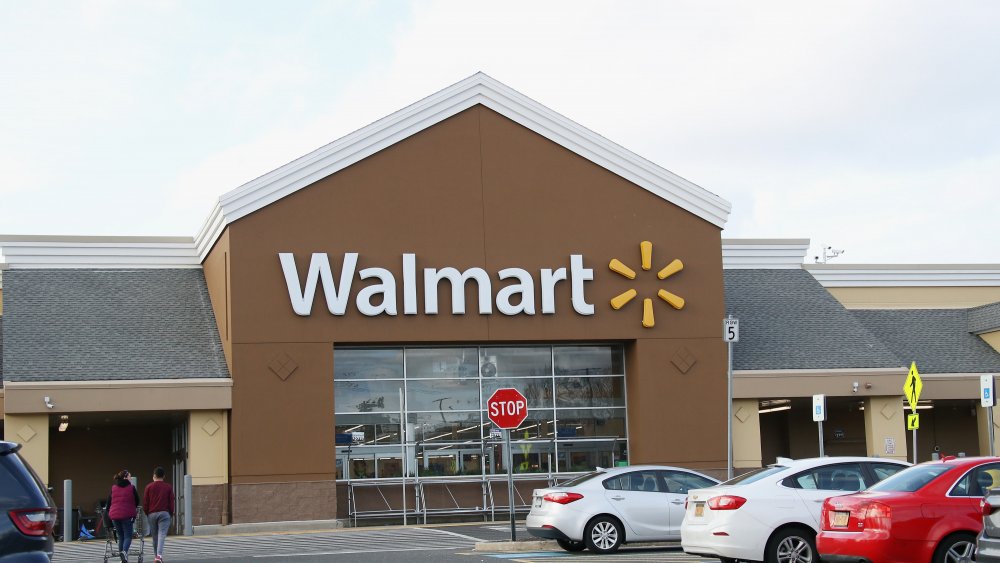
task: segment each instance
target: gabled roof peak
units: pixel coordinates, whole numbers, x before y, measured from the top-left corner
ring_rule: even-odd
[[[196,237],[198,253],[203,260],[227,225],[383,149],[476,105],[482,105],[719,227],[725,226],[732,205],[720,197],[631,152],[516,91],[482,72],[478,72],[469,77],[255,179],[221,196],[215,208]]]

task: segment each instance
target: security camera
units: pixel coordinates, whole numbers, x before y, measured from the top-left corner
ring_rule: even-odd
[[[46,407],[50,409],[54,408],[55,405],[51,401],[49,396],[45,396],[43,400]]]
[[[853,393],[857,393],[859,389],[859,382],[853,382],[852,385],[852,391]]]

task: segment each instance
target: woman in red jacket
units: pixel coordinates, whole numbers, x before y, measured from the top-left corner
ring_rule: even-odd
[[[132,539],[135,519],[137,515],[137,507],[140,502],[138,492],[130,481],[130,475],[127,470],[123,470],[115,475],[111,493],[108,499],[108,514],[117,533],[120,556],[122,563],[128,563],[128,552]]]

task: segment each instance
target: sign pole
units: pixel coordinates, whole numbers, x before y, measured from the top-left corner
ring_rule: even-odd
[[[727,480],[732,479],[734,472],[733,431],[733,351],[733,344],[739,341],[739,320],[734,318],[730,313],[723,323],[723,339],[728,345],[727,384]]]
[[[823,423],[827,417],[826,414],[826,399],[824,394],[813,395],[813,420],[818,423],[819,457],[825,457]]]
[[[732,480],[734,471],[733,466],[733,426],[732,422],[733,410],[733,376],[732,372],[733,358],[733,341],[728,341],[728,348],[727,390],[727,480]]]
[[[528,415],[528,401],[521,392],[513,388],[502,388],[495,391],[486,402],[487,415],[492,423],[498,428],[504,430],[505,456],[507,464],[508,503],[511,533],[511,541],[516,541],[516,527],[515,522],[514,499],[515,492],[513,480],[513,455],[510,439],[510,430],[518,428]]]
[[[994,422],[994,409],[991,405],[988,409],[988,416],[990,449],[990,456],[995,458],[995,445]]]
[[[919,417],[917,413],[917,409],[919,398],[922,388],[922,382],[915,362],[911,362],[909,372],[903,387],[904,395],[908,402],[912,413],[908,416],[907,427],[912,430],[912,434],[913,464],[918,463],[917,439],[917,429],[919,425]]]
[[[988,430],[989,448],[990,456],[995,456],[995,439],[994,416],[994,407],[996,403],[995,392],[995,379],[994,375],[981,375],[981,405],[987,409],[988,417]]]
[[[402,498],[403,520],[403,525],[407,526],[407,510],[406,487],[407,458],[405,429],[406,425],[404,407],[404,394],[402,386],[399,390],[400,406],[400,434],[402,451],[401,456],[402,482]]]
[[[511,536],[511,541],[516,541],[516,532],[514,506],[514,493],[512,471],[513,456],[512,455],[509,429],[504,430],[505,445],[507,464],[508,491],[509,503],[509,512]]]

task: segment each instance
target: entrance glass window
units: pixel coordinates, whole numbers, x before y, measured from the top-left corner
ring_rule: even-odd
[[[495,433],[485,411],[486,401],[498,388],[513,387],[525,395],[529,404],[529,416],[511,435],[514,473],[577,472],[612,466],[627,459],[626,401],[623,346],[619,344],[566,345],[417,347],[334,347],[334,392],[338,480],[402,477],[404,464],[408,476],[486,475],[506,473],[503,439]]]

